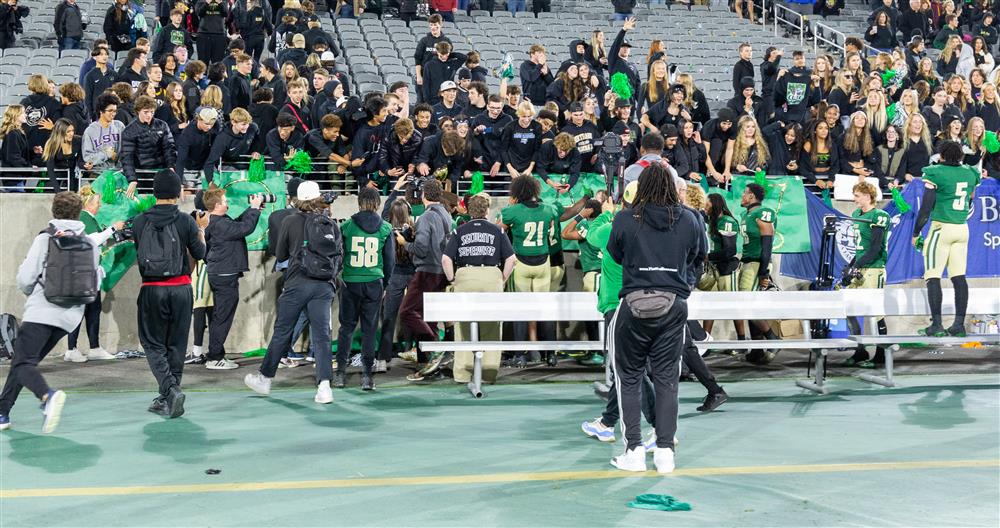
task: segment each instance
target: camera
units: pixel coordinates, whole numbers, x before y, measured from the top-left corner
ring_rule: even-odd
[[[393,232],[402,236],[405,241],[409,242],[413,242],[415,239],[415,235],[413,231],[412,227],[407,224],[400,228],[394,228]]]
[[[117,243],[121,243],[130,240],[134,240],[134,236],[133,221],[128,219],[125,223],[122,229],[114,231],[112,235],[113,240]]]
[[[335,192],[331,191],[323,191],[320,196],[323,200],[325,204],[330,205],[336,200],[337,196]]]
[[[852,266],[844,269],[841,284],[842,287],[848,287],[853,283],[863,281],[863,274],[860,269]]]
[[[620,136],[609,131],[600,138],[593,141],[593,145],[595,149],[600,148],[602,151],[602,156],[609,157],[620,155],[625,150]]]
[[[276,202],[277,198],[275,194],[271,193],[260,193],[256,194],[252,194],[247,196],[248,202],[249,202],[255,197],[261,197],[262,205],[265,204],[272,203]]]

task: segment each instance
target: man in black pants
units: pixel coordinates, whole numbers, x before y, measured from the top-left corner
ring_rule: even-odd
[[[208,226],[205,231],[208,250],[205,258],[208,274],[208,278],[214,301],[213,315],[209,327],[209,347],[206,368],[213,370],[229,370],[238,368],[238,364],[225,358],[224,346],[234,318],[239,301],[239,280],[245,271],[249,271],[247,248],[245,238],[255,231],[259,219],[262,200],[260,195],[250,196],[250,206],[235,220],[226,215],[229,207],[224,188],[216,188],[205,191],[204,200],[206,208],[210,213]]]
[[[188,255],[196,261],[205,258],[204,228],[208,225],[208,215],[195,219],[178,211],[177,204],[181,191],[181,179],[171,170],[167,169],[155,174],[153,193],[157,200],[155,206],[132,220],[142,285],[137,301],[137,314],[139,338],[151,370],[159,385],[159,394],[148,411],[174,418],[183,414],[185,397],[180,388],[191,319],[193,299]],[[170,238],[171,231],[176,233],[174,247],[162,246],[156,242]],[[151,243],[143,243],[148,236]]]
[[[688,281],[692,268],[707,257],[707,242],[703,225],[694,212],[684,207],[669,172],[660,164],[652,164],[642,171],[632,209],[615,215],[607,255],[623,266],[622,301],[614,318],[613,328],[615,344],[614,367],[626,446],[625,452],[611,461],[612,465],[626,471],[646,471],[646,450],[642,443],[639,415],[641,381],[644,371],[648,371],[653,381],[656,396],[655,413],[657,444],[654,460],[659,473],[668,473],[674,470],[673,441],[676,432],[678,367],[685,339],[687,312],[686,300],[692,288]]]

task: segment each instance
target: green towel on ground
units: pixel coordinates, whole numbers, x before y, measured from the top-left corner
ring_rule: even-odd
[[[628,507],[639,509],[670,511],[689,511],[692,509],[690,503],[681,502],[669,495],[651,494],[643,494],[636,496],[634,501],[628,503]]]

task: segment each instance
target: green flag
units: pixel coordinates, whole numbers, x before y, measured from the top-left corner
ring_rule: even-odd
[[[774,253],[803,253],[811,250],[811,242],[807,226],[805,191],[801,178],[794,176],[769,176],[766,196],[763,205],[774,210],[777,215],[776,230],[773,249]],[[714,187],[711,192],[722,194],[727,199],[727,205],[738,220],[745,211],[740,204],[741,195],[747,184],[754,183],[754,176],[734,175],[729,192]]]
[[[216,185],[226,189],[226,195],[229,205],[229,216],[236,218],[249,207],[248,197],[253,194],[264,193],[274,194],[276,198],[275,202],[263,205],[256,229],[246,238],[248,250],[265,250],[267,246],[267,237],[268,219],[271,213],[286,207],[286,186],[283,173],[271,171],[266,171],[262,181],[254,182],[249,180],[247,171],[225,171],[216,174],[213,181]]]

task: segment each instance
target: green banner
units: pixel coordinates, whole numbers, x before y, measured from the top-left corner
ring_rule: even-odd
[[[248,197],[253,194],[264,193],[275,194],[276,202],[265,204],[261,210],[261,215],[255,230],[247,239],[248,250],[264,251],[267,246],[267,234],[268,220],[271,213],[286,208],[286,186],[284,173],[271,171],[266,172],[262,181],[254,182],[248,180],[247,171],[228,171],[215,174],[213,181],[217,185],[226,189],[226,194],[229,204],[229,217],[236,218],[249,207]]]
[[[541,178],[535,175],[541,186],[540,200],[544,203],[558,203],[567,209],[585,195],[593,197],[597,191],[606,190],[607,186],[605,178],[602,174],[590,173],[581,173],[576,184],[567,193],[559,193]],[[578,251],[578,241],[562,239],[562,246],[564,250],[573,251]],[[564,183],[568,182],[568,175],[560,175],[550,174],[549,179]],[[563,222],[560,226],[560,234],[562,228],[569,222]]]
[[[777,215],[776,230],[773,249],[773,253],[796,253],[809,252],[811,248],[806,210],[805,190],[801,178],[794,176],[767,176],[767,193],[763,205],[774,210]],[[746,212],[740,204],[741,196],[746,185],[755,181],[754,176],[733,175],[729,192],[715,187],[708,191],[723,194],[732,213],[741,221]]]

